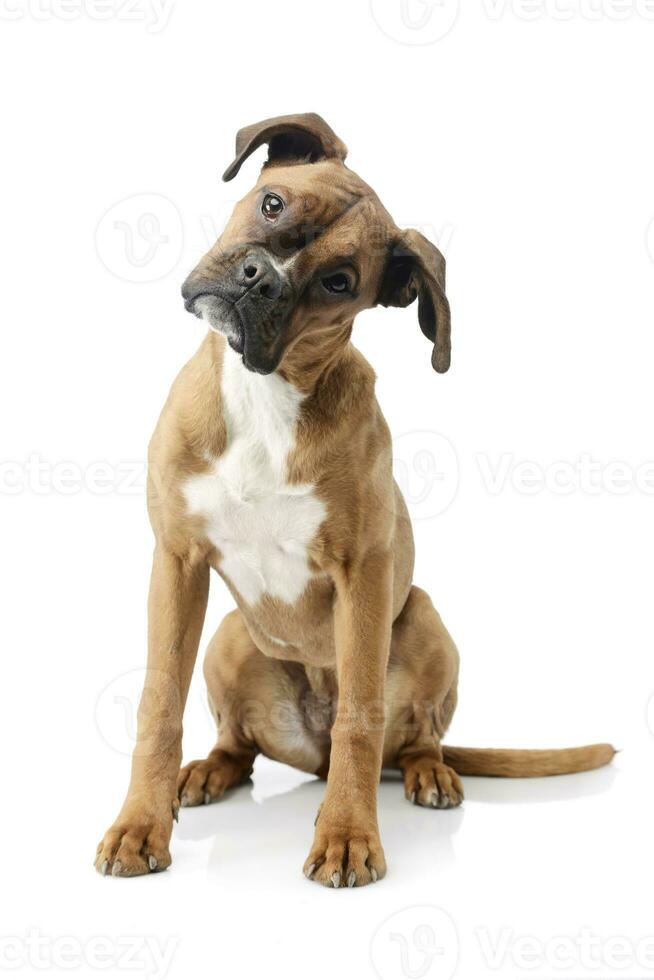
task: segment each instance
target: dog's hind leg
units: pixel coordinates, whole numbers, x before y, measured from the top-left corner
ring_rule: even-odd
[[[446,808],[459,805],[463,798],[463,788],[457,773],[443,761],[441,740],[449,725],[456,706],[459,653],[426,592],[413,586],[401,613],[394,623],[386,687],[386,732],[384,750],[384,767],[398,767],[403,773],[406,798],[418,805]]]
[[[307,722],[306,703],[310,690],[305,670],[300,664],[280,661],[265,656],[255,645],[238,610],[234,610],[225,617],[209,645],[204,664],[210,705],[218,727],[217,743],[206,759],[190,762],[179,771],[178,794],[182,806],[192,806],[217,801],[230,788],[246,781],[251,774],[255,757],[259,753],[307,772],[322,774],[329,763],[329,727],[322,734]]]
[[[243,624],[239,613],[235,610],[224,618],[208,647],[204,663],[204,673],[207,684],[209,704],[218,728],[217,742],[206,759],[191,761],[180,770],[178,778],[178,797],[182,806],[194,806],[213,802],[221,798],[227,790],[246,781],[250,776],[258,748],[247,735],[243,722],[237,683],[240,666],[251,652],[252,642]]]

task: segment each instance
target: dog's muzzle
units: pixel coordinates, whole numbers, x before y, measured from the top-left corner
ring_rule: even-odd
[[[225,335],[230,346],[241,355],[247,368],[258,373],[269,374],[277,368],[283,353],[283,332],[295,302],[293,290],[282,267],[262,250],[249,249],[214,278],[192,272],[183,285],[182,294],[187,310],[206,320],[212,329]]]

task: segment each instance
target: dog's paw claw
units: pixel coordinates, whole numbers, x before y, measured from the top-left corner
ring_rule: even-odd
[[[448,809],[460,805],[463,799],[463,786],[457,773],[447,765],[436,760],[430,754],[409,760],[404,770],[405,794],[410,802],[419,806],[441,809]]]
[[[332,830],[325,826],[323,817],[317,828],[313,847],[304,866],[304,874],[308,878],[330,888],[357,887],[373,883],[384,876],[386,869],[384,854],[376,828],[372,827],[364,829],[359,827],[348,832],[341,827],[336,827]]]
[[[97,871],[104,876],[109,875],[113,877],[131,877],[164,870],[171,862],[168,845],[172,828],[172,809],[167,812],[165,818],[159,818],[150,813],[135,810],[123,816],[109,829],[98,847],[94,864]]]
[[[247,781],[252,771],[252,766],[249,762],[235,756],[224,750],[215,748],[206,759],[192,761],[182,768],[178,773],[177,791],[181,798],[181,805],[186,807],[211,804],[220,800],[228,789]]]

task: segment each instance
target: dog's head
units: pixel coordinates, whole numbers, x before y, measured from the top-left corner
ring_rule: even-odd
[[[242,355],[246,368],[266,375],[276,369],[289,351],[303,347],[319,356],[325,340],[348,331],[357,312],[377,305],[406,306],[418,297],[418,317],[422,331],[433,343],[432,364],[437,372],[447,371],[450,361],[450,313],[445,291],[445,261],[438,249],[416,230],[399,230],[371,188],[345,166],[346,147],[319,115],[309,113],[269,119],[238,131],[235,158],[224,174],[224,181],[236,176],[247,157],[262,144],[268,144],[268,159],[254,188],[237,204],[223,234],[186,279],[182,291],[187,309],[206,320],[212,329],[225,335],[230,346]]]

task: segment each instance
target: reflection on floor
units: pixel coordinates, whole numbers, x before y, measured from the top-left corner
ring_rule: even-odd
[[[260,757],[250,782],[231,791],[219,803],[181,810],[180,823],[175,829],[175,840],[189,842],[213,841],[208,867],[227,874],[229,866],[253,858],[260,850],[269,848],[272,830],[277,850],[283,850],[285,840],[290,844],[304,838],[308,850],[314,819],[325,792],[325,783],[315,777]],[[609,792],[617,776],[617,768],[611,766],[593,772],[538,779],[465,778],[466,799],[462,807],[446,811],[436,811],[411,805],[405,800],[400,773],[384,771],[379,791],[379,818],[387,851],[402,853],[404,861],[418,860],[427,851],[440,868],[451,866],[454,856],[452,841],[464,823],[467,811],[479,804],[503,805],[528,804],[537,806],[581,799]]]

